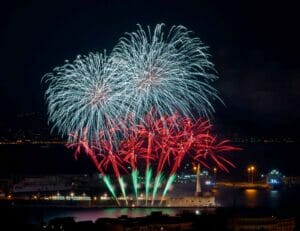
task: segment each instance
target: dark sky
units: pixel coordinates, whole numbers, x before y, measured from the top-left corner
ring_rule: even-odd
[[[245,2],[238,4],[225,1],[216,2],[186,1],[152,1],[146,5],[143,1],[46,1],[20,1],[1,7],[0,17],[1,83],[1,118],[0,127],[14,126],[16,116],[23,113],[38,111],[45,115],[45,105],[43,97],[44,90],[40,82],[42,76],[56,66],[62,65],[65,59],[72,60],[79,54],[86,54],[92,51],[111,50],[123,32],[135,30],[137,22],[143,25],[152,25],[163,22],[169,26],[181,24],[194,31],[210,49],[211,54],[220,78],[214,85],[220,92],[221,96],[224,100],[226,107],[216,103],[215,122],[228,129],[246,134],[271,135],[280,134],[299,137],[296,127],[299,120],[300,110],[297,104],[300,98],[300,70],[299,61],[300,47],[299,24],[300,20],[298,8],[285,1],[281,4],[263,4],[253,1]]]
[[[65,59],[72,60],[79,54],[85,54],[106,49],[110,51],[124,33],[135,30],[137,22],[143,25],[153,25],[163,22],[168,26],[181,24],[193,31],[207,45],[220,79],[214,85],[219,91],[226,105],[216,104],[215,125],[226,133],[239,133],[243,135],[274,136],[289,136],[299,140],[298,130],[300,115],[299,101],[300,97],[300,44],[299,28],[300,16],[297,6],[283,0],[281,4],[262,4],[263,1],[242,1],[238,4],[228,1],[180,1],[112,1],[25,1],[9,1],[10,5],[1,5],[0,10],[0,69],[0,102],[1,106],[0,121],[0,131],[12,127],[24,127],[28,124],[19,119],[22,113],[40,112],[46,120],[46,113],[43,95],[45,90],[41,84],[41,79],[44,74],[51,71],[55,66],[63,65]],[[244,163],[254,152],[263,161],[271,163],[268,167],[281,166],[288,170],[290,165],[295,173],[298,168],[293,159],[296,150],[295,145],[287,150],[284,146],[280,152],[266,146],[258,151],[253,148],[246,148],[243,157]],[[47,161],[55,166],[58,154],[53,153],[43,160],[43,156],[29,158],[24,156],[17,157],[7,154],[0,169],[6,168],[5,172],[13,172],[21,169],[28,170],[32,166],[32,158],[39,162]],[[287,159],[281,154],[286,151],[290,155]],[[63,158],[74,159],[68,153]],[[41,164],[37,171],[41,171],[45,166]],[[45,122],[38,126],[48,126]]]
[[[111,50],[123,32],[136,30],[136,24],[151,25],[162,22],[169,26],[181,24],[194,31],[210,49],[211,54],[220,78],[215,84],[225,102],[226,108],[219,104],[215,104],[217,111],[215,117],[216,123],[234,130],[237,129],[244,134],[286,134],[292,136],[298,136],[296,126],[299,120],[300,111],[297,105],[300,98],[300,68],[299,63],[300,45],[299,26],[300,18],[296,7],[285,1],[281,4],[263,4],[252,1],[238,4],[225,1],[216,2],[186,1],[159,1],[146,4],[142,1],[118,1],[56,1],[20,1],[1,7],[0,38],[1,62],[1,126],[13,126],[15,116],[23,113],[37,111],[45,112],[45,106],[43,96],[43,88],[40,82],[42,76],[56,66],[62,65],[65,59],[72,60],[79,54],[86,54],[92,51]]]

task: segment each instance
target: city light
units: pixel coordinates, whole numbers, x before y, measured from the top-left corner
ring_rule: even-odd
[[[212,182],[210,180],[206,180],[205,183],[205,185],[212,185]]]
[[[277,186],[282,184],[284,182],[284,178],[283,174],[278,171],[277,169],[274,169],[272,170],[266,175],[267,183],[272,186],[278,185]]]
[[[252,165],[247,168],[248,176],[248,182],[251,182],[253,185],[254,179],[254,174],[256,169],[254,165]]]

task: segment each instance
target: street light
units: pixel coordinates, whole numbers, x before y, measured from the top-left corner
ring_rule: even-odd
[[[249,167],[247,168],[248,176],[247,174],[248,178],[248,182],[250,182],[250,176],[251,168]]]
[[[250,176],[251,178],[252,185],[254,181],[254,176],[255,166],[252,165],[247,168],[248,176],[248,182],[250,182]]]
[[[254,166],[251,166],[252,178],[252,183],[253,185],[253,181],[255,168]]]
[[[214,177],[214,181],[216,181],[216,177],[217,169],[215,166],[213,169]]]

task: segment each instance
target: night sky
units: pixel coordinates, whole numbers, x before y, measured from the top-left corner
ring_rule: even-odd
[[[191,30],[208,46],[211,57],[220,78],[214,83],[226,105],[215,103],[216,112],[214,118],[217,128],[226,130],[229,134],[237,132],[242,135],[273,136],[291,137],[295,140],[299,139],[298,129],[300,116],[299,100],[300,96],[300,67],[299,63],[300,45],[299,23],[300,19],[298,8],[287,1],[281,3],[263,4],[259,1],[242,1],[238,4],[225,1],[216,2],[212,1],[152,1],[146,4],[142,1],[121,1],[46,1],[11,1],[10,5],[3,5],[0,9],[0,62],[1,72],[0,98],[1,102],[0,129],[4,130],[11,127],[22,127],[26,124],[16,123],[18,116],[25,113],[38,112],[46,119],[46,108],[43,95],[45,90],[41,82],[42,76],[57,66],[62,65],[65,60],[74,60],[78,54],[86,54],[106,49],[110,51],[124,33],[134,31],[137,23],[144,25],[154,25],[162,22],[169,26],[182,24]],[[40,126],[48,126],[46,122]]]

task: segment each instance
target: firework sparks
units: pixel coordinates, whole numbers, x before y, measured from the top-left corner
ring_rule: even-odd
[[[150,185],[153,185],[151,196],[151,205],[154,205],[155,200],[159,187],[163,185],[164,178],[166,182],[162,192],[161,204],[176,176],[176,173],[180,168],[185,157],[189,157],[193,161],[201,163],[205,166],[209,166],[206,162],[209,158],[218,165],[220,169],[227,171],[226,165],[233,167],[234,165],[223,156],[224,153],[239,150],[238,148],[231,146],[229,140],[218,141],[217,137],[211,134],[211,125],[208,120],[200,119],[195,121],[191,119],[176,114],[172,116],[166,116],[156,119],[152,118],[147,127],[143,124],[133,125],[128,129],[126,137],[124,136],[117,147],[112,145],[115,136],[111,133],[110,139],[100,133],[100,144],[102,148],[100,149],[93,145],[87,143],[86,139],[72,145],[78,153],[79,147],[83,147],[84,152],[88,154],[96,166],[99,172],[105,177],[105,173],[110,169],[114,172],[115,178],[118,182],[123,196],[127,204],[125,184],[122,175],[128,173],[127,169],[131,169],[131,174],[134,193],[138,200],[138,174],[143,170],[139,168],[145,163],[145,176],[144,180],[145,192],[145,205],[147,206],[150,199]],[[106,178],[107,185],[111,191],[110,179]],[[112,193],[115,199],[115,192]]]
[[[214,69],[213,65],[208,58],[207,49],[197,37],[192,37],[192,33],[182,26],[174,26],[168,31],[164,31],[164,24],[158,24],[152,32],[149,26],[145,31],[139,24],[137,32],[127,33],[119,42],[112,52],[114,61],[119,64],[117,68],[121,78],[128,83],[125,92],[127,109],[130,113],[134,113],[135,120],[141,121],[148,112],[154,107],[159,115],[172,115],[177,111],[186,116],[192,117],[195,114],[191,111],[196,110],[203,116],[210,115],[214,110],[210,100],[219,99],[217,91],[209,84],[217,78],[214,74]]]
[[[46,74],[43,79],[48,85],[45,96],[48,105],[49,121],[58,132],[69,137],[67,147],[75,148],[75,158],[82,150],[88,155],[96,167],[113,197],[121,205],[107,172],[113,172],[121,190],[124,200],[128,204],[125,184],[123,174],[127,174],[130,168],[135,197],[138,201],[138,179],[144,170],[145,204],[152,197],[151,202],[153,206],[158,190],[166,179],[166,183],[162,193],[161,202],[173,183],[177,172],[186,156],[191,156],[192,159],[205,165],[207,159],[211,159],[222,169],[226,171],[228,166],[234,165],[220,154],[235,150],[227,140],[220,141],[210,133],[211,124],[206,119],[214,110],[211,101],[216,99],[220,100],[215,89],[210,85],[216,78],[213,65],[208,58],[207,49],[197,37],[193,37],[191,32],[182,26],[174,26],[168,31],[164,32],[164,24],[158,24],[153,31],[149,27],[145,31],[139,24],[136,32],[128,33],[122,37],[110,56],[105,53],[91,53],[86,56],[79,56],[71,63],[67,61],[65,65],[55,68],[52,73]],[[197,116],[201,116],[199,120],[193,120]],[[152,194],[149,190],[153,185]]]
[[[114,128],[116,124],[114,118],[122,115],[122,108],[120,99],[124,83],[118,79],[116,71],[109,57],[105,54],[96,53],[94,54],[91,53],[87,56],[78,56],[72,64],[68,62],[63,66],[55,68],[52,73],[46,74],[43,79],[48,85],[45,95],[48,104],[49,122],[53,123],[53,129],[55,128],[63,135],[67,135],[76,133],[76,136],[69,136],[69,143],[76,142],[84,137],[91,143],[97,141],[98,137],[99,131],[105,131]]]

